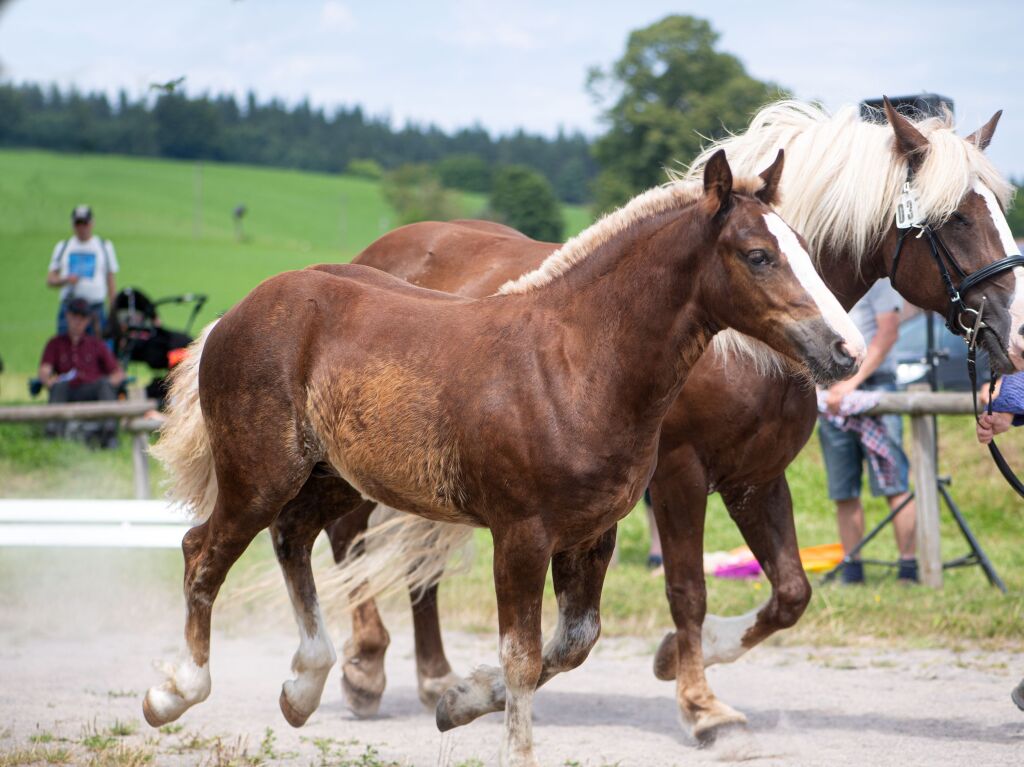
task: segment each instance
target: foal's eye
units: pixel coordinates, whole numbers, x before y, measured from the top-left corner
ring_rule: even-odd
[[[760,249],[756,249],[747,252],[746,257],[749,264],[756,266],[763,266],[768,264],[772,261],[767,251]]]
[[[971,226],[971,221],[967,217],[957,211],[952,214],[952,220],[960,225],[967,226]]]

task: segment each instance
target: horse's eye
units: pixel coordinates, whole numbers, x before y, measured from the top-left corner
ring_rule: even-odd
[[[965,216],[957,211],[952,214],[952,219],[957,223],[964,226],[970,226],[971,224],[970,220]]]
[[[755,266],[763,266],[768,264],[771,262],[771,258],[767,251],[760,249],[755,249],[748,252],[746,256],[748,263]]]

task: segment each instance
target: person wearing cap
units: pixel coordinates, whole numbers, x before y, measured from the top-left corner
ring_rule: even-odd
[[[66,316],[68,303],[74,299],[84,299],[88,304],[91,312],[98,319],[101,330],[106,321],[106,307],[116,294],[115,276],[119,269],[115,251],[111,242],[93,234],[93,214],[89,205],[77,205],[71,213],[74,236],[56,243],[51,258],[46,281],[48,286],[61,289],[61,300],[57,320],[57,335],[65,333],[68,328]]]
[[[92,307],[85,298],[76,298],[67,303],[67,331],[50,339],[44,350],[39,369],[39,379],[49,391],[49,403],[58,403],[103,400],[116,400],[117,388],[124,379],[123,371],[107,345],[99,338],[86,334],[93,317]],[[116,446],[116,419],[103,422],[99,438],[104,447]],[[47,432],[55,437],[61,434],[63,423],[56,422],[48,426]]]

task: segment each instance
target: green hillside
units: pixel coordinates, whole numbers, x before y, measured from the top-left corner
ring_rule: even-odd
[[[264,277],[321,261],[348,261],[370,242],[396,225],[396,216],[383,199],[376,181],[268,168],[93,155],[67,155],[36,151],[0,151],[0,252],[5,272],[0,282],[0,353],[10,371],[34,372],[44,342],[53,332],[58,292],[45,286],[45,272],[55,242],[70,235],[68,215],[75,203],[88,202],[95,209],[97,234],[114,242],[121,268],[118,284],[139,286],[153,297],[181,292],[205,292],[211,297],[199,321],[209,320],[235,303]],[[590,221],[584,207],[566,207],[567,235],[579,231]],[[458,194],[461,216],[478,216],[486,201],[480,195]],[[246,204],[245,242],[236,242],[231,211],[240,203]],[[184,314],[168,308],[164,317],[170,326],[184,322]]]

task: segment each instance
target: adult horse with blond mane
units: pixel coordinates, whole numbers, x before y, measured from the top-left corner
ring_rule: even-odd
[[[660,679],[676,679],[679,709],[698,737],[712,736],[718,727],[743,722],[744,716],[716,698],[706,683],[704,666],[733,660],[774,632],[796,623],[812,593],[799,558],[791,498],[784,472],[811,435],[816,413],[814,394],[780,357],[736,333],[718,333],[712,348],[701,357],[663,423],[651,492],[665,557],[666,590],[676,630],[664,638],[654,668]],[[779,210],[808,239],[818,270],[848,310],[877,279],[893,274],[895,287],[916,305],[947,314],[951,302],[930,246],[922,228],[898,229],[895,220],[897,201],[908,176],[921,211],[965,273],[1011,265],[1003,256],[1017,252],[1002,212],[1011,188],[983,155],[1000,114],[966,139],[957,136],[950,118],[909,120],[886,105],[887,125],[862,122],[854,106],[831,115],[814,106],[788,100],[763,108],[745,132],[712,145],[693,165],[692,177],[723,147],[734,165],[749,173],[783,146],[787,155]],[[435,595],[447,553],[464,543],[470,531],[404,516],[372,529],[355,556],[347,556],[350,542],[364,529],[373,503],[329,529],[336,559],[344,565],[327,586],[347,593],[370,581],[353,616],[353,635],[345,647],[342,685],[351,708],[361,715],[375,712],[384,686],[383,658],[389,638],[369,595],[411,584],[420,697],[428,706],[457,681],[443,653]],[[516,231],[487,222],[418,223],[389,234],[369,247],[356,259],[418,284],[464,295],[487,295],[507,280],[535,267],[557,245],[527,241]],[[702,556],[706,496],[717,490],[772,585],[771,599],[750,614],[729,618],[707,615]],[[986,298],[985,324],[979,339],[1003,373],[1021,365],[1024,315],[1024,269],[1007,269],[963,295],[973,308]],[[401,563],[417,563],[408,576]]]
[[[299,627],[300,643],[279,700],[285,719],[298,727],[315,711],[335,655],[320,614],[309,560],[313,542],[325,524],[359,507],[366,498],[434,520],[488,527],[492,531],[502,667],[450,702],[451,721],[468,720],[504,701],[503,762],[534,765],[531,719],[533,691],[548,679],[583,662],[599,633],[599,599],[619,520],[636,504],[652,473],[661,423],[693,364],[718,330],[735,326],[803,365],[817,381],[830,382],[854,373],[864,340],[817,276],[798,237],[769,207],[783,164],[782,152],[762,176],[734,180],[723,151],[710,159],[699,182],[683,182],[650,191],[591,228],[499,295],[476,300],[418,288],[378,270],[356,265],[284,273],[264,282],[204,333],[171,393],[179,398],[157,451],[175,469],[200,521],[184,537],[187,659],[170,669],[166,682],[149,690],[142,706],[148,723],[159,727],[209,695],[210,609],[228,570],[258,532],[269,526]],[[552,565],[561,628],[542,652],[540,616],[545,576]]]

